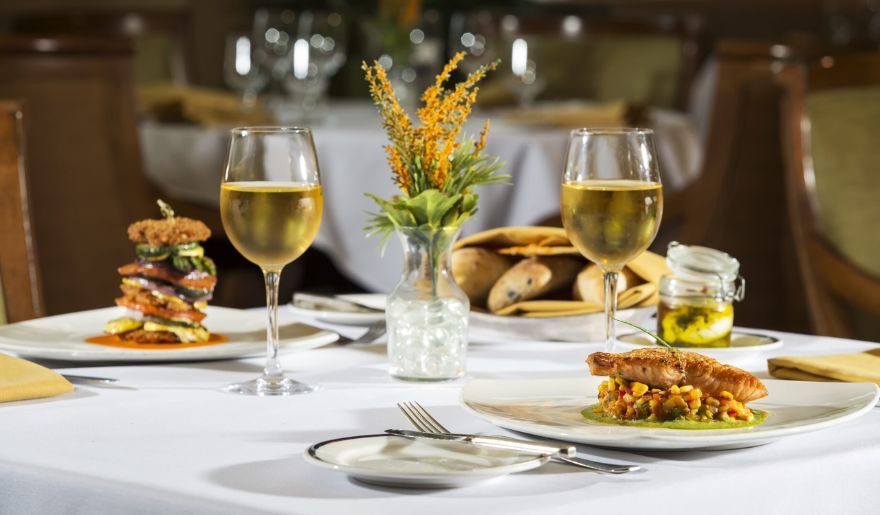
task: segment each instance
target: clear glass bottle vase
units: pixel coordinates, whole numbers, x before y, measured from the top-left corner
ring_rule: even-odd
[[[469,299],[455,282],[451,272],[451,250],[461,229],[451,227],[438,229],[398,228],[397,232],[404,249],[404,268],[400,281],[387,299],[386,318],[388,333],[388,353],[391,375],[400,379],[430,381],[455,379],[464,375],[467,347]]]

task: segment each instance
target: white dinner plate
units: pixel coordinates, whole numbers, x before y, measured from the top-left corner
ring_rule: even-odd
[[[388,486],[398,486],[414,488],[447,488],[464,486],[494,478],[539,467],[550,459],[547,455],[523,454],[511,451],[484,448],[461,442],[431,441],[418,440],[386,435],[365,435],[331,440],[315,444],[305,451],[304,458],[312,464],[343,472],[361,481]]]
[[[880,388],[874,383],[843,383],[764,380],[769,393],[767,397],[751,402],[748,406],[769,412],[767,420],[761,425],[743,428],[710,430],[688,430],[624,426],[591,421],[581,415],[581,410],[597,402],[597,387],[604,377],[584,376],[569,378],[543,379],[473,379],[463,387],[461,402],[466,409],[501,427],[548,438],[614,448],[661,450],[732,449],[762,445],[783,437],[827,428],[857,418],[873,409],[880,395]]]
[[[599,342],[604,340],[604,313],[597,313],[561,317],[535,318],[519,316],[502,316],[472,311],[470,315],[470,329],[469,336],[472,341],[480,343],[513,341],[544,341]],[[656,312],[656,306],[621,310],[617,312],[616,317],[644,327]]]
[[[324,322],[345,325],[361,325],[366,326],[385,320],[384,308],[387,296],[383,294],[343,294],[336,297],[357,303],[383,311],[372,313],[323,309],[324,310],[311,309],[295,306],[291,303],[287,304],[288,309],[296,315],[308,317]]]
[[[170,343],[167,349],[134,349],[114,347],[84,342],[86,338],[102,334],[105,322],[123,316],[127,311],[120,307],[106,308],[54,316],[30,320],[0,327],[0,351],[13,353],[24,357],[78,361],[192,361],[226,359],[266,355],[266,329],[267,319],[264,311],[251,311],[209,306],[203,323],[211,332],[224,335],[229,339],[225,342],[201,347],[176,348]],[[298,352],[326,345],[338,339],[338,334],[300,324],[280,325],[280,352]]]
[[[731,347],[680,347],[681,350],[696,352],[718,358],[739,354],[765,351],[779,348],[783,346],[783,341],[773,336],[734,330],[731,334]],[[642,333],[632,333],[617,337],[617,341],[621,350],[630,350],[647,346],[657,346],[652,338]]]

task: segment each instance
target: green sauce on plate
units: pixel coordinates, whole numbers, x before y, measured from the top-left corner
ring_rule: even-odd
[[[599,404],[592,404],[581,411],[582,416],[591,421],[607,424],[637,427],[674,429],[695,430],[730,429],[760,425],[766,420],[768,413],[760,410],[752,409],[754,416],[753,421],[723,421],[719,420],[703,421],[695,421],[684,419],[679,419],[661,422],[642,420],[624,421],[608,416],[594,413],[593,409]]]

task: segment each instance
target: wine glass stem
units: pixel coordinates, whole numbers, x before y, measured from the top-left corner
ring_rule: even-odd
[[[280,363],[278,359],[279,343],[279,335],[277,319],[278,296],[280,277],[280,270],[268,270],[264,269],[263,272],[266,286],[267,308],[268,315],[267,338],[267,358],[266,365],[264,369],[264,378],[270,381],[280,381],[283,377],[283,371]]]
[[[605,352],[609,353],[614,352],[614,345],[616,340],[615,319],[617,306],[618,288],[618,281],[619,271],[607,270],[604,273],[605,308],[606,323],[605,326]]]

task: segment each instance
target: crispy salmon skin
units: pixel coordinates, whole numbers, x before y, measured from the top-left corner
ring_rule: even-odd
[[[604,376],[620,376],[628,380],[641,382],[650,386],[664,389],[674,386],[692,385],[711,395],[718,395],[723,391],[729,392],[738,400],[744,403],[767,396],[767,390],[761,381],[753,375],[745,371],[700,354],[678,350],[644,348],[618,354],[595,352],[588,356],[587,363],[593,375]]]

